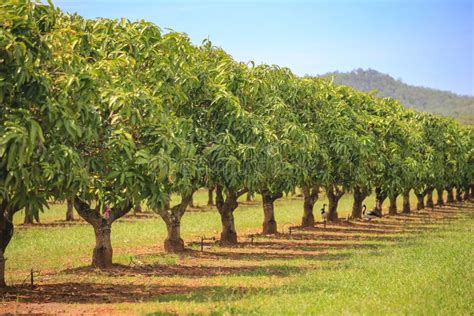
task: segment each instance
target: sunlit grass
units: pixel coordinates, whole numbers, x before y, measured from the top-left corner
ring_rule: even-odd
[[[17,227],[13,238],[7,250],[6,255],[15,259],[10,261],[6,268],[10,275],[12,271],[34,268],[48,269],[63,267],[75,267],[88,264],[94,244],[95,239],[92,227],[83,221],[79,221],[72,226],[41,227],[41,225],[25,228],[17,226],[23,221],[23,211],[15,215],[14,222]],[[124,262],[137,253],[160,251],[166,234],[166,228],[163,221],[157,214],[152,217],[133,220],[129,216],[112,224],[112,241],[115,253],[115,261]],[[218,237],[221,230],[220,218],[216,208],[209,209],[206,207],[197,211],[191,211],[185,214],[182,221],[182,234],[185,242],[197,242],[201,236],[212,237]],[[263,220],[263,213],[259,195],[255,195],[255,203],[250,204],[242,203],[235,212],[235,218],[237,233],[242,236],[257,232],[261,228]],[[276,203],[276,219],[280,231],[287,230],[289,226],[299,224],[301,220],[303,199],[293,196],[281,198]],[[42,224],[51,223],[64,220],[66,208],[65,204],[52,204],[49,209],[40,215]],[[352,198],[351,194],[346,194],[340,201],[339,211],[340,217],[344,218],[350,213],[352,205]],[[207,205],[207,190],[200,190],[194,195],[195,206]],[[320,221],[319,211],[323,203],[328,203],[323,194],[314,207],[316,219]],[[374,204],[374,196],[369,196],[365,202],[369,206]],[[36,266],[38,256],[42,256],[41,267],[32,267],[33,262]],[[245,195],[240,199],[245,202]],[[79,219],[77,212],[75,216]]]

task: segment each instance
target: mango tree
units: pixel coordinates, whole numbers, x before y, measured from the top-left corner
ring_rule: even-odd
[[[300,123],[293,107],[294,93],[291,88],[299,78],[295,76],[287,69],[262,65],[251,69],[250,80],[247,81],[248,85],[244,106],[261,117],[264,122],[270,129],[273,134],[273,139],[268,149],[269,159],[260,161],[259,170],[261,170],[262,178],[259,191],[262,196],[262,202],[264,213],[263,234],[277,234],[277,225],[274,212],[274,204],[275,200],[282,197],[284,193],[293,192],[297,184],[301,183],[307,170],[306,164],[313,152],[317,150],[314,141],[308,133],[306,127]]]
[[[93,86],[82,58],[71,54],[73,43],[67,33],[62,30],[62,16],[50,5],[37,4],[27,1],[5,1],[0,6],[0,100],[2,107],[0,114],[0,194],[0,234],[1,238],[0,271],[0,286],[5,286],[4,272],[5,262],[4,253],[13,234],[12,216],[23,207],[28,214],[38,214],[46,205],[49,198],[62,199],[72,191],[76,190],[85,182],[83,160],[74,150],[74,146],[81,140],[87,143],[93,136],[93,131],[87,129],[81,130],[77,126],[90,126],[95,120],[88,95]]]
[[[355,134],[353,136],[357,144],[351,151],[352,155],[350,167],[353,171],[351,176],[352,180],[347,182],[347,186],[353,193],[353,204],[351,218],[362,218],[363,202],[372,190],[373,174],[373,170],[376,170],[380,162],[373,137],[372,128],[375,122],[378,118],[370,114],[367,108],[371,108],[377,106],[377,98],[370,94],[357,92],[348,87],[341,87],[337,90],[340,96],[350,107],[353,112],[349,112],[352,116],[350,127]]]
[[[313,227],[315,223],[315,217],[313,211],[314,206],[318,198],[320,191],[322,178],[326,171],[325,164],[327,160],[327,155],[321,147],[319,139],[319,132],[320,128],[318,119],[319,113],[327,101],[328,92],[331,88],[331,83],[323,79],[313,78],[295,78],[288,69],[280,69],[279,89],[280,97],[288,106],[294,114],[296,118],[297,124],[293,124],[291,132],[299,134],[294,136],[294,159],[292,163],[295,169],[295,175],[296,185],[301,188],[304,200],[303,207],[303,214],[301,224],[302,227]]]
[[[322,178],[322,184],[324,185],[329,202],[327,220],[332,221],[339,219],[337,211],[338,203],[343,194],[355,187],[359,188],[368,183],[368,175],[365,165],[370,164],[370,137],[366,135],[365,117],[360,114],[357,105],[359,101],[356,94],[352,89],[345,87],[334,87],[330,92],[327,102],[320,112],[318,119],[319,124],[320,145],[323,150],[328,156],[328,160],[325,174]]]
[[[94,111],[99,117],[99,127],[95,129],[97,135],[92,142],[76,144],[76,151],[84,158],[88,181],[76,194],[74,200],[75,207],[81,217],[93,226],[96,237],[96,245],[93,252],[92,265],[99,268],[109,268],[112,264],[111,227],[114,221],[125,215],[136,203],[146,198],[149,204],[156,206],[163,206],[167,198],[165,186],[173,163],[169,156],[174,153],[178,141],[174,141],[173,132],[175,121],[172,115],[163,109],[162,104],[164,98],[158,85],[144,85],[146,72],[152,60],[156,60],[155,49],[161,39],[154,26],[144,22],[131,23],[125,20],[118,21],[102,19],[98,20],[83,20],[74,15],[70,19],[71,29],[80,34],[87,34],[76,39],[75,46],[81,48],[74,53],[87,55],[87,67],[93,70],[91,76],[100,89],[100,93],[94,93]],[[148,151],[154,153],[153,157],[144,163]],[[159,65],[162,71],[167,71],[164,66]],[[142,77],[137,76],[140,72],[144,73]]]

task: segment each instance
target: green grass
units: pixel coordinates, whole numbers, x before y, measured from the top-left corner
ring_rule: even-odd
[[[50,227],[29,227],[25,229],[17,225],[23,222],[24,213],[21,211],[14,216],[14,223],[17,227],[12,240],[6,251],[6,256],[15,258],[15,262],[11,261],[7,266],[7,272],[12,280],[17,280],[14,275],[18,270],[27,271],[32,268],[45,269],[54,269],[62,267],[76,267],[85,265],[89,262],[95,240],[92,228],[88,224],[82,225]],[[117,221],[112,227],[112,242],[116,255],[114,261],[125,263],[134,255],[134,251],[137,246],[141,248],[160,248],[166,235],[166,227],[159,215],[155,217],[133,221],[125,219]],[[212,237],[218,237],[221,230],[220,218],[216,209],[209,210],[202,212],[187,212],[182,219],[182,236],[186,242],[198,241],[201,236]],[[245,235],[256,232],[261,228],[263,220],[263,214],[260,195],[256,195],[254,204],[248,205],[242,204],[235,212],[236,229],[239,235]],[[276,201],[276,218],[280,232],[292,225],[296,225],[301,222],[303,199],[289,196]],[[40,214],[41,223],[53,223],[64,220],[66,209],[65,204],[51,204],[50,209]],[[352,206],[352,198],[351,194],[345,194],[339,204],[339,215],[343,218],[349,214]],[[207,190],[199,190],[194,197],[194,201],[197,206],[204,206],[207,202]],[[320,220],[319,211],[324,203],[329,203],[323,194],[314,207],[316,219]],[[376,198],[372,195],[365,200],[368,207],[373,206]],[[41,266],[35,266],[37,257],[42,257]],[[415,205],[415,200],[413,196],[411,205]],[[399,207],[401,208],[401,198],[399,198]],[[246,200],[244,195],[240,201]],[[75,217],[79,218],[76,212]]]
[[[65,270],[89,265],[94,241],[93,229],[88,225],[80,224],[65,227],[27,226],[18,225],[11,243],[6,252],[7,262],[7,282],[19,284],[28,277],[30,267],[41,272],[36,282],[52,288],[39,288],[39,304],[33,310],[21,301],[32,301],[31,293],[17,299],[20,305],[7,305],[7,311],[55,313],[65,311],[76,313],[104,312],[100,307],[124,313],[221,314],[362,314],[468,315],[474,312],[474,285],[473,244],[474,215],[472,203],[460,209],[453,208],[417,213],[408,216],[388,217],[374,223],[356,222],[350,226],[329,225],[327,229],[296,233],[292,236],[258,237],[253,245],[245,236],[260,231],[263,217],[260,204],[241,205],[236,212],[236,224],[242,246],[235,248],[208,247],[204,253],[197,251],[197,244],[190,247],[196,251],[181,255],[163,254],[162,244],[167,231],[160,217],[137,219],[129,216],[115,223],[112,229],[115,262],[128,265],[132,256],[134,264],[122,271],[109,273],[89,270]],[[219,217],[215,209],[210,211],[186,213],[183,219],[182,234],[188,245],[202,236],[218,236],[220,229]],[[289,197],[276,202],[276,216],[280,228],[300,223],[303,200]],[[54,223],[64,218],[65,205],[55,205],[41,216],[42,223]],[[347,194],[340,202],[340,216],[345,217],[351,209],[352,197]],[[207,191],[199,191],[195,198],[196,204],[202,205],[206,203]],[[323,195],[315,207],[315,215],[319,218],[319,208],[326,202]],[[84,290],[67,288],[72,282],[84,285]],[[374,196],[367,198],[366,205],[373,206]],[[23,219],[20,213],[14,220],[18,224]],[[97,298],[91,293],[102,293]]]
[[[474,221],[472,217],[468,220],[463,221],[434,234],[426,233],[391,247],[375,250],[354,252],[349,260],[330,265],[322,269],[311,271],[295,278],[287,285],[266,290],[239,298],[236,302],[219,305],[219,313],[306,314],[399,314],[434,315],[451,315],[472,314],[474,310],[474,252],[473,233]]]

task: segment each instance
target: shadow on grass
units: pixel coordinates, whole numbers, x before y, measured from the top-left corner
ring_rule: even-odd
[[[303,251],[316,250],[316,249],[304,249],[298,252],[293,248],[293,251],[283,252],[273,252],[269,251],[259,252],[248,252],[226,251],[211,251],[199,252],[201,251],[188,252],[189,255],[198,258],[221,260],[225,259],[230,260],[262,261],[273,260],[285,260],[290,259],[294,260],[303,259],[308,260],[327,261],[344,259],[350,256],[350,254],[344,253],[337,254],[324,252],[315,254],[307,253]],[[263,249],[261,248],[255,248],[258,251]],[[351,247],[345,246],[346,249]],[[363,247],[367,249],[371,247]],[[319,247],[317,250],[322,250]]]
[[[196,289],[188,286],[151,285],[117,284],[109,284],[69,282],[67,283],[60,283],[39,285],[33,288],[27,287],[9,287],[0,291],[0,297],[4,301],[10,301],[30,303],[75,303],[91,304],[100,303],[114,303],[131,302],[148,301],[152,300],[158,296],[169,294],[175,294],[189,292]]]
[[[41,223],[27,224],[22,223],[17,225],[16,228],[20,229],[41,228],[52,228],[57,227],[62,228],[66,227],[83,226],[88,225],[88,223],[82,220],[75,219],[77,220],[69,221],[61,220],[57,220],[50,222]]]
[[[304,240],[325,241],[379,241],[383,242],[390,241],[397,241],[408,237],[400,235],[391,236],[383,235],[385,236],[373,235],[363,235],[341,234],[333,234],[330,232],[324,232],[324,231],[320,233],[292,233],[292,235],[285,234],[281,234],[265,237],[270,239],[285,240]],[[406,233],[406,231],[403,232]]]
[[[116,277],[128,276],[129,277],[170,277],[205,278],[215,276],[229,275],[236,276],[259,276],[263,275],[288,276],[296,273],[300,273],[307,268],[301,267],[282,265],[269,265],[265,266],[249,265],[244,264],[237,266],[207,265],[193,265],[171,264],[135,264],[127,265],[115,264],[112,268],[104,270],[98,270],[91,267],[82,267],[63,270],[62,273],[77,275],[87,275],[94,273],[107,276]]]

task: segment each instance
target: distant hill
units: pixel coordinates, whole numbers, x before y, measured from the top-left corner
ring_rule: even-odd
[[[371,69],[366,70],[358,69],[347,73],[335,72],[322,75],[322,77],[334,77],[334,82],[337,84],[347,85],[361,91],[368,91],[377,90],[379,96],[387,96],[395,98],[401,101],[405,106],[416,109],[420,111],[435,113],[453,117],[465,124],[474,124],[474,97],[466,96],[461,96],[450,92],[405,84],[401,80],[397,80],[390,76]]]

